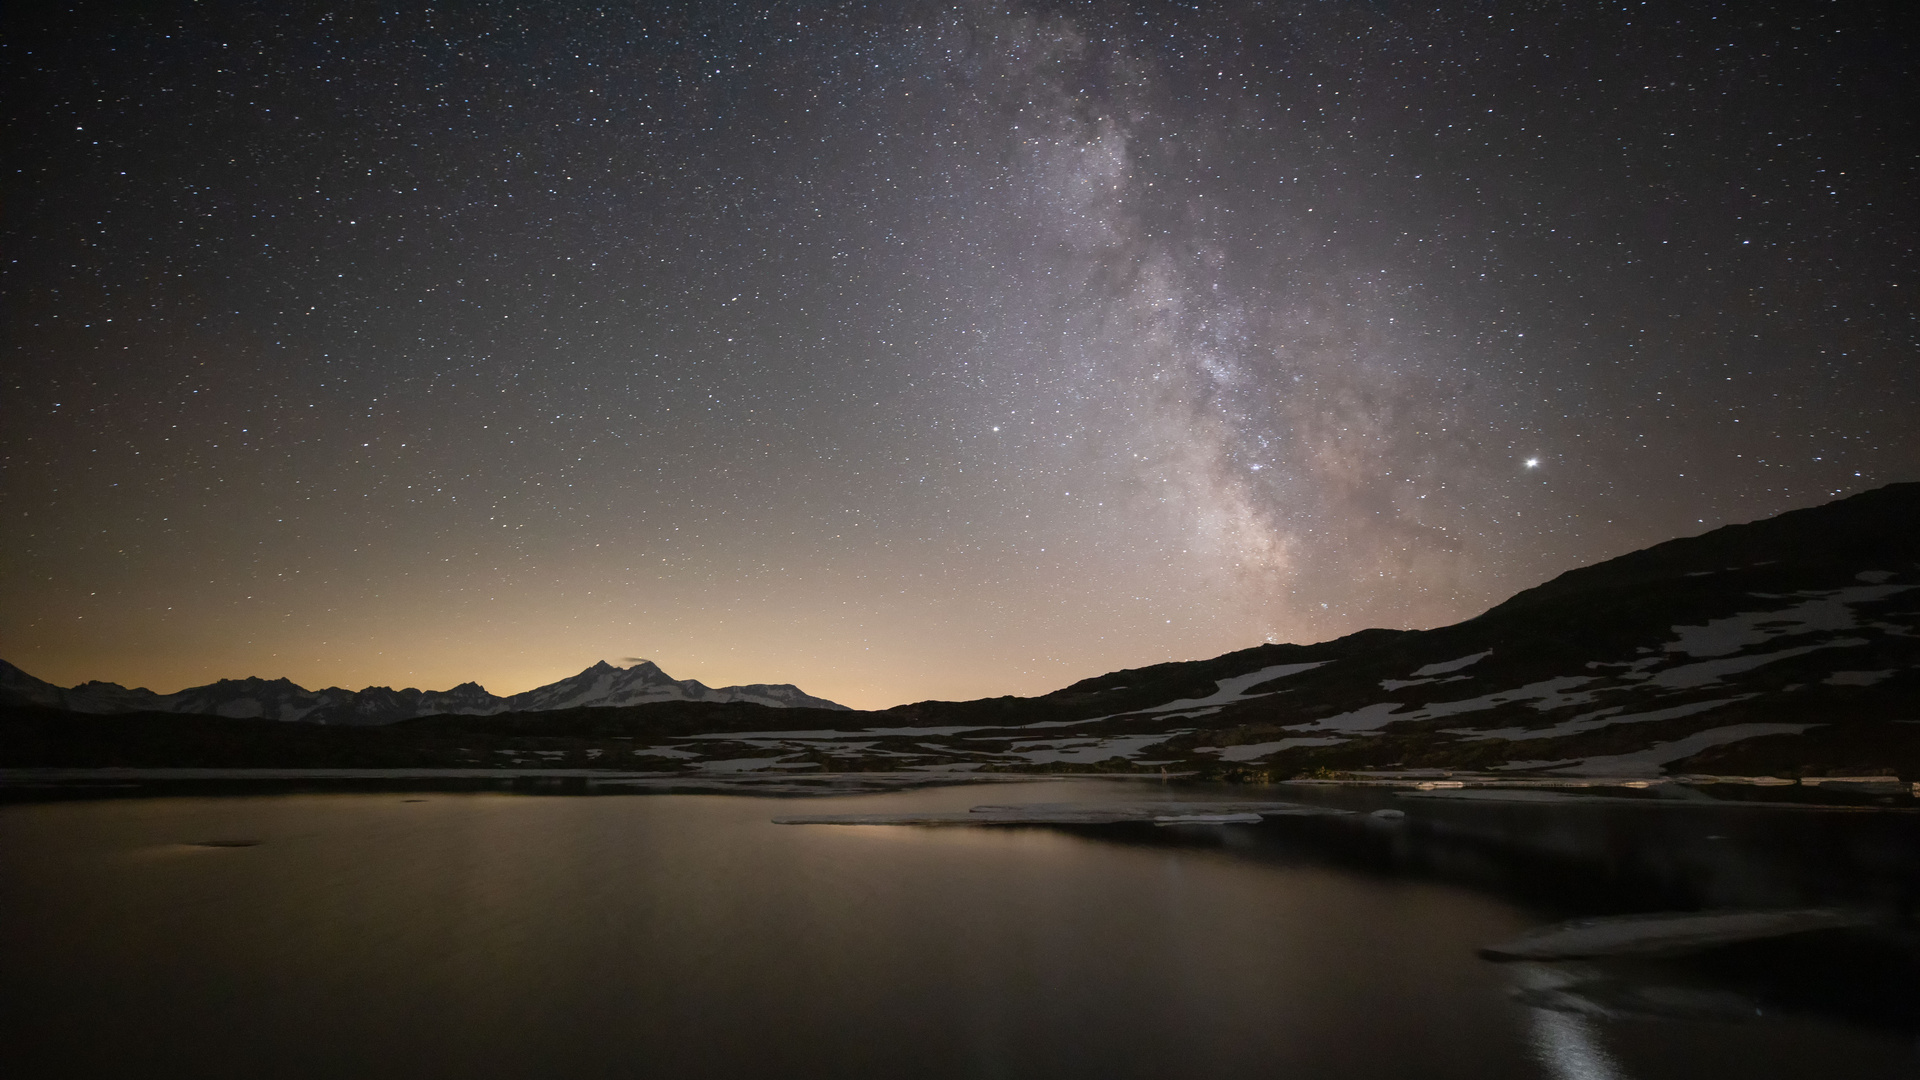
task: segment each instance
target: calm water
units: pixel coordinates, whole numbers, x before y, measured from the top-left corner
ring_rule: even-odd
[[[1674,1016],[1539,1004],[1592,969],[1486,963],[1474,950],[1571,913],[1691,903],[1871,899],[1909,887],[1913,830],[1889,817],[1705,812],[1414,806],[1405,823],[1301,821],[1205,828],[996,829],[773,826],[776,814],[919,810],[1140,795],[1138,786],[1043,783],[804,801],[718,796],[311,795],[51,803],[0,807],[0,1039],[11,1076],[488,1077],[706,1076],[1223,1077],[1915,1077],[1920,1068],[1906,1002],[1853,1002],[1822,990],[1776,1008],[1766,975],[1784,954],[1757,954],[1709,968],[1608,971],[1597,985],[1685,987]],[[1864,983],[1902,979],[1857,940]]]

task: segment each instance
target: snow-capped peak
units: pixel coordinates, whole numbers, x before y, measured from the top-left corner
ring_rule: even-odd
[[[794,686],[759,684],[712,689],[695,680],[675,680],[647,659],[623,668],[602,660],[569,678],[503,699],[470,680],[443,692],[370,686],[356,692],[334,687],[312,692],[286,679],[228,679],[166,695],[94,680],[66,690],[44,682],[0,660],[0,704],[38,705],[85,713],[105,714],[149,711],[356,724],[385,724],[420,716],[442,714],[484,715],[513,711],[547,711],[583,707],[617,707],[678,700],[751,703],[776,708],[846,709],[842,705],[808,695]]]

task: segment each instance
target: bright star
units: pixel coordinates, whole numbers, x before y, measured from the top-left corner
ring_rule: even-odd
[[[1533,469],[1538,467],[1540,463],[1539,459],[1537,457],[1525,459],[1524,467],[1528,469]]]

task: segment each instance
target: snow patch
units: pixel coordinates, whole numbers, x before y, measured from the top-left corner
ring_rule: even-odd
[[[1347,732],[1374,731],[1396,721],[1426,718],[1420,711],[1403,715],[1394,715],[1404,706],[1394,702],[1379,702],[1348,713],[1340,714],[1312,723],[1292,726],[1292,730],[1325,730]]]
[[[967,726],[871,728],[854,731],[823,729],[768,731],[742,731],[711,733],[675,737],[696,740],[742,741],[753,739],[785,739],[826,740],[867,739],[884,736],[915,736],[950,735],[973,731],[996,730],[988,726],[973,725]]]
[[[1508,728],[1486,731],[1470,729],[1447,729],[1447,733],[1466,736],[1465,741],[1480,741],[1493,739],[1522,740],[1561,738],[1620,724],[1653,722],[1681,718],[1703,712],[1742,700],[1755,695],[1741,695],[1736,697],[1697,702],[1644,713],[1618,715],[1621,707],[1617,706],[1585,714],[1544,729]]]
[[[813,763],[803,763],[781,764],[789,754],[778,757],[744,758],[704,762],[701,767],[704,771],[728,773],[747,772],[773,768],[793,768],[816,767]]]
[[[1089,764],[1115,757],[1131,758],[1145,748],[1164,742],[1179,732],[1171,732],[1098,739],[1050,740],[1026,743],[1014,748],[1005,756],[1018,757],[1035,764],[1055,762],[1085,763]]]
[[[1383,679],[1379,685],[1385,691],[1392,692],[1401,689],[1414,686],[1435,684],[1467,680],[1468,676],[1456,675],[1443,678],[1421,678],[1401,680],[1395,679]]]
[[[1324,665],[1327,661],[1272,666],[1249,673],[1218,680],[1215,692],[1203,698],[1181,699],[1148,709],[1140,710],[1138,714],[1186,711],[1198,708],[1224,706],[1247,698],[1249,688],[1272,680],[1298,674]],[[1113,715],[1138,715],[1135,713]]]
[[[649,747],[644,749],[638,749],[634,751],[635,756],[648,756],[663,757],[673,759],[700,759],[700,754],[672,747]]]
[[[1401,713],[1402,704],[1393,702],[1378,702],[1353,711],[1307,724],[1292,725],[1288,730],[1321,730],[1347,732],[1374,731],[1396,722],[1427,720],[1494,708],[1513,703],[1528,702],[1539,712],[1571,705],[1588,704],[1594,700],[1594,691],[1567,692],[1597,681],[1591,676],[1562,676],[1510,690],[1502,691],[1476,698],[1426,704],[1409,712]]]
[[[1298,746],[1324,746],[1342,744],[1346,739],[1335,737],[1294,737],[1275,741],[1218,748],[1219,757],[1227,761],[1244,762],[1264,757],[1276,752]],[[1204,751],[1215,748],[1200,747],[1195,749]]]
[[[1878,683],[1893,675],[1895,671],[1890,669],[1875,671],[1861,671],[1853,670],[1832,672],[1825,681],[1826,684],[1837,686],[1870,686]]]
[[[1466,668],[1491,655],[1491,649],[1449,661],[1440,662],[1423,666],[1412,673],[1414,678],[1419,678],[1447,674]]]
[[[1803,593],[1801,602],[1788,607],[1769,611],[1745,612],[1697,626],[1690,625],[1670,627],[1677,638],[1665,646],[1665,651],[1696,657],[1726,656],[1780,637],[1813,632],[1837,632],[1856,628],[1857,623],[1852,605],[1878,601],[1915,587],[1873,584],[1817,593]]]
[[[1658,776],[1660,766],[1692,755],[1708,748],[1775,734],[1799,734],[1818,725],[1811,723],[1746,723],[1710,729],[1676,740],[1657,744],[1638,751],[1616,755],[1589,757],[1578,765],[1552,770],[1563,774],[1606,776]]]
[[[1667,689],[1688,689],[1709,685],[1728,675],[1743,673],[1777,661],[1825,649],[1868,645],[1868,640],[1857,638],[1840,638],[1818,644],[1782,649],[1766,653],[1679,665],[1656,673],[1646,680],[1646,684]]]

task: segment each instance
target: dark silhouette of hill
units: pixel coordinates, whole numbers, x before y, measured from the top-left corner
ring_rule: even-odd
[[[158,713],[95,716],[17,705],[0,717],[0,765],[534,767],[695,770],[1174,771],[1262,780],[1328,769],[1485,769],[1568,777],[1696,772],[1806,774],[1920,772],[1920,483],[1906,484],[1654,546],[1563,574],[1460,624],[1421,631],[1369,630],[1319,644],[1263,645],[1213,658],[1110,672],[1038,697],[919,702],[873,712],[691,700],[471,715],[429,715],[359,728]]]

